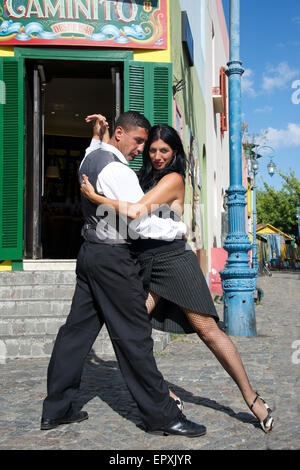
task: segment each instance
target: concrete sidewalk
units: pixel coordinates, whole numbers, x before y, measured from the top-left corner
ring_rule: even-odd
[[[265,435],[247,408],[237,387],[203,343],[194,335],[178,337],[162,351],[155,353],[158,365],[169,385],[185,402],[185,413],[187,417],[207,426],[206,436],[193,439],[172,436],[160,437],[147,434],[138,427],[139,421],[138,411],[124,383],[114,356],[98,356],[91,353],[86,362],[78,401],[89,414],[89,420],[77,424],[65,425],[50,431],[40,431],[41,405],[46,393],[46,376],[49,359],[14,359],[0,365],[1,383],[0,408],[0,449],[36,450],[51,449],[80,450],[185,450],[224,449],[228,450],[300,449],[300,389],[300,273],[274,273],[272,277],[259,277],[258,284],[264,291],[263,303],[256,308],[258,336],[251,338],[232,338],[240,353],[252,385],[263,396],[274,411],[275,427],[270,435]],[[221,318],[223,306],[217,305]]]

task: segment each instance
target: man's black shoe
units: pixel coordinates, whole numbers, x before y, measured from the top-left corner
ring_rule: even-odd
[[[188,437],[198,437],[206,434],[206,426],[200,425],[188,420],[183,414],[181,414],[172,421],[166,425],[157,430],[147,431],[152,434],[165,435],[163,436],[172,435],[178,435]]]
[[[43,419],[42,417],[41,424],[41,430],[49,430],[57,427],[62,424],[68,424],[76,422],[80,422],[84,420],[88,419],[88,413],[85,411],[81,411],[68,415],[68,414],[61,418],[51,419]]]

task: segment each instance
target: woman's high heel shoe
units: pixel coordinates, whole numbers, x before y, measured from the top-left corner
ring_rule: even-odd
[[[272,411],[262,397],[256,391],[256,396],[251,406],[249,407],[252,412],[252,410],[254,405],[257,399],[260,398],[262,401],[267,411],[267,415],[265,419],[262,421],[260,421],[260,425],[263,430],[265,433],[269,433],[272,429],[273,428],[274,420],[271,414]]]
[[[178,396],[176,400],[174,400],[180,411],[183,412],[184,406],[184,404],[182,400],[181,400]]]

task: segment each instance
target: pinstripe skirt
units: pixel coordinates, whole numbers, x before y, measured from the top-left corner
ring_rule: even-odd
[[[144,285],[145,297],[151,291],[162,297],[151,315],[151,320],[153,328],[162,331],[183,334],[195,333],[181,307],[200,314],[213,317],[218,322],[219,318],[206,282],[198,261],[197,257],[191,249],[188,244],[183,244],[181,248],[170,249],[173,243],[169,243],[168,251],[156,250],[147,250],[143,252],[137,253]],[[174,242],[174,247],[178,247],[178,243]]]

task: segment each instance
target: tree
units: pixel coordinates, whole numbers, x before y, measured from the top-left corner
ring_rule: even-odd
[[[290,173],[286,174],[280,171],[278,171],[284,182],[281,190],[277,190],[273,187],[264,182],[265,190],[261,190],[257,191],[257,223],[268,223],[272,225],[287,234],[298,235],[297,208],[297,204],[300,203],[300,181],[295,177],[295,173],[290,169]]]

